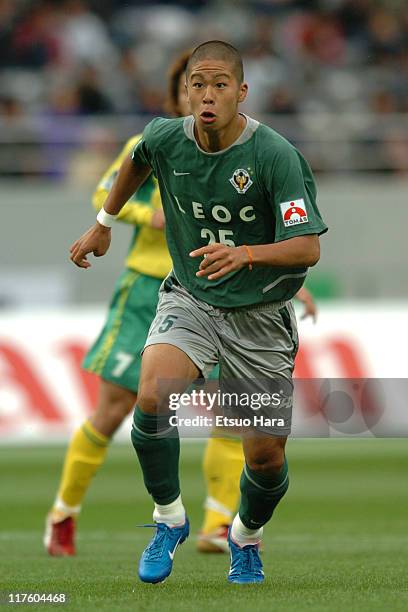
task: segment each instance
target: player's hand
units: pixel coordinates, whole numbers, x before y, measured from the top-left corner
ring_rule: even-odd
[[[244,247],[231,247],[218,243],[213,243],[199,249],[195,250],[190,253],[190,257],[204,257],[203,261],[200,263],[199,270],[196,274],[197,277],[208,277],[208,280],[215,280],[220,278],[233,271],[238,270],[248,265],[249,261],[248,253]]]
[[[304,319],[310,316],[315,324],[316,323],[317,315],[317,307],[311,294],[305,287],[302,287],[297,293],[295,297],[304,305],[304,311],[300,319]]]
[[[165,219],[163,210],[155,210],[152,216],[151,222],[150,223],[151,227],[156,229],[163,230],[165,226]]]
[[[92,265],[87,260],[87,254],[92,253],[97,257],[103,256],[107,251],[110,245],[111,237],[111,229],[104,226],[97,222],[85,234],[70,247],[70,258],[73,263],[79,267],[84,268],[88,268]]]

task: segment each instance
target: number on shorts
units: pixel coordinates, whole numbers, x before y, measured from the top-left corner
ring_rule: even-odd
[[[159,334],[160,333],[164,333],[168,331],[177,319],[178,317],[174,315],[167,315],[163,321],[158,329]]]
[[[134,359],[134,355],[121,351],[116,353],[115,357],[117,361],[117,365],[115,367],[112,371],[112,376],[119,377],[123,375],[130,365]]]

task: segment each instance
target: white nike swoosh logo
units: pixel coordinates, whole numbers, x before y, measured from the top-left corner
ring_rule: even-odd
[[[178,172],[175,170],[173,170],[173,172],[175,176],[180,176],[189,175],[192,173],[188,172]]]
[[[181,538],[180,537],[178,541],[177,541],[175,546],[172,552],[170,551],[168,551],[169,556],[172,561],[174,558],[175,552],[178,546],[179,542]]]

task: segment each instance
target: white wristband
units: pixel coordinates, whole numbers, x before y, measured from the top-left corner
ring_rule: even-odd
[[[117,215],[113,215],[106,212],[104,208],[102,207],[97,216],[97,221],[102,225],[106,227],[111,228],[115,221],[117,217]]]

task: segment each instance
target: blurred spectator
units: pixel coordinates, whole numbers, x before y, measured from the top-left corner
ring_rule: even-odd
[[[72,84],[68,84],[56,88],[50,92],[48,112],[53,116],[76,115],[80,114],[80,104],[78,88]]]
[[[23,116],[23,111],[21,103],[16,99],[7,95],[0,98],[0,115],[4,123],[14,123],[15,119],[18,119]]]
[[[398,98],[394,93],[388,90],[382,89],[375,91],[371,98],[370,103],[371,109],[374,113],[382,115],[387,114],[393,113],[397,113],[399,110]]]
[[[104,92],[99,80],[98,74],[94,68],[86,65],[75,78],[73,77],[66,82],[61,83],[58,79],[51,89],[49,96],[49,111],[55,115],[91,115],[110,114],[114,109],[108,97]]]
[[[11,49],[12,45],[13,31],[15,24],[17,8],[13,0],[0,0],[0,68],[6,66],[13,64],[13,57]]]
[[[368,22],[368,38],[369,42],[368,51],[374,62],[380,63],[391,61],[396,58],[398,54],[402,49],[404,38],[403,33],[400,27],[397,17],[393,12],[384,8],[377,8],[370,14]]]
[[[303,142],[311,141],[312,159],[326,168],[354,159],[365,167],[356,142],[367,137],[377,152],[371,153],[367,168],[373,167],[372,157],[376,154],[377,164],[401,172],[408,129],[400,120],[399,139],[376,123],[375,116],[392,122],[394,114],[408,112],[408,6],[401,0],[254,0],[243,2],[193,0],[152,2],[139,0],[0,0],[0,88],[10,96],[11,102],[3,102],[0,108],[6,117],[23,107],[25,117],[42,119],[41,130],[54,144],[48,146],[45,166],[55,175],[62,176],[73,138],[80,137],[81,131],[70,118],[92,116],[94,121],[108,114],[138,114],[147,120],[150,115],[161,114],[168,63],[179,51],[209,38],[218,37],[231,41],[242,51],[250,94],[242,110],[256,116],[273,113],[283,132],[293,141],[297,137],[290,126],[304,126]],[[327,139],[330,112],[337,117],[338,140],[332,149]],[[64,147],[61,143],[65,136],[70,143]],[[284,119],[296,115],[296,123]]]
[[[345,58],[345,52],[346,46],[344,37],[340,23],[334,16],[328,13],[311,14],[308,19],[304,19],[304,27],[300,34],[301,42],[301,51],[305,56],[309,58],[327,65],[334,65],[342,63]]]
[[[45,2],[35,3],[30,7],[21,20],[16,26],[12,41],[12,51],[15,64],[19,66],[36,69],[40,69],[45,67],[50,64],[57,62],[60,57],[61,51],[60,43],[56,34],[56,12],[51,3]]]
[[[140,92],[139,103],[140,101],[140,112],[144,113],[148,115],[162,115],[163,113],[164,95],[163,91],[153,88],[143,88]]]
[[[86,115],[110,113],[114,110],[107,96],[105,95],[99,82],[98,75],[95,69],[89,66],[83,69],[80,75],[77,85],[77,89],[79,112]]]
[[[271,98],[273,89],[279,86],[285,78],[285,66],[284,62],[278,54],[275,48],[274,37],[276,24],[271,17],[265,17],[255,22],[251,39],[244,50],[244,57],[245,77],[248,82],[250,90],[250,94],[245,105],[245,109],[249,114],[254,113],[268,112],[268,103]]]
[[[296,114],[298,110],[295,97],[292,91],[287,87],[283,85],[276,88],[271,96],[269,105],[266,107],[266,111],[275,114],[291,115]]]
[[[60,16],[60,39],[66,58],[69,63],[77,64],[86,63],[105,69],[108,67],[113,67],[117,58],[117,51],[108,33],[108,29],[100,17],[91,11],[86,3],[82,0],[65,0],[62,5]]]
[[[38,162],[39,160],[39,147],[37,143],[37,135],[25,113],[23,106],[19,100],[10,95],[5,95],[0,98],[0,132],[2,136],[2,140],[0,148],[0,175],[4,177],[16,177],[37,175],[39,170]],[[19,145],[22,142],[24,146]]]

